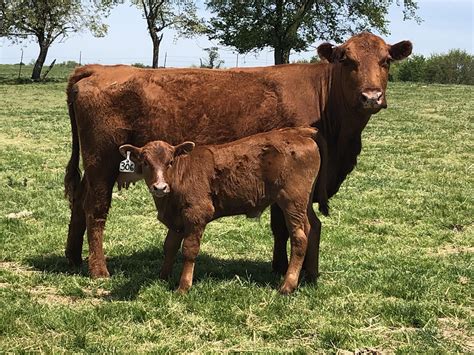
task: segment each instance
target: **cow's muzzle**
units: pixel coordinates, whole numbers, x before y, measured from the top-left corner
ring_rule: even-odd
[[[361,94],[361,98],[360,98],[364,109],[379,110],[387,107],[386,101],[385,100],[383,91],[376,89],[372,89],[368,90],[364,90]]]

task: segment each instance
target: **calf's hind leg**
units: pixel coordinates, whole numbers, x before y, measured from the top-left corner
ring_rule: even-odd
[[[298,284],[299,278],[307,248],[307,236],[304,230],[306,222],[300,223],[295,223],[292,221],[290,216],[287,216],[288,226],[290,233],[290,238],[291,248],[289,265],[282,285],[279,291],[283,294],[288,294],[294,291]]]
[[[71,207],[71,214],[68,232],[68,235],[65,253],[70,265],[76,267],[81,265],[82,261],[82,257],[83,239],[86,228],[86,220],[83,203],[84,203],[85,187],[85,179],[83,178],[80,183],[78,188],[75,193]]]

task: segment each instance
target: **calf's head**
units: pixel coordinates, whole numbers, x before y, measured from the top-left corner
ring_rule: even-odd
[[[179,156],[191,152],[195,146],[193,142],[185,142],[176,146],[173,146],[163,141],[153,141],[140,148],[129,144],[126,144],[119,147],[120,152],[125,158],[129,151],[132,160],[141,167],[143,176],[151,194],[156,197],[162,197],[170,193],[171,189],[170,184],[171,184],[169,171],[173,164],[174,159]]]
[[[346,103],[352,108],[362,113],[372,114],[387,106],[385,94],[387,85],[390,63],[396,60],[402,60],[411,54],[412,50],[412,43],[409,41],[402,41],[396,44],[392,45],[387,44],[383,39],[370,33],[365,32],[352,37],[343,44],[339,46],[335,46],[329,43],[323,43],[318,48],[318,55],[332,63],[338,65],[341,73],[342,94]]]

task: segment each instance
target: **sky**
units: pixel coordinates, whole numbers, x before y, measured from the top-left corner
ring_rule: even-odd
[[[390,44],[406,39],[412,40],[414,47],[414,53],[428,55],[435,53],[445,53],[454,48],[460,48],[472,54],[474,50],[473,36],[474,30],[473,18],[474,12],[473,0],[418,0],[418,15],[424,21],[419,25],[414,20],[403,21],[402,9],[394,5],[390,9],[388,18],[390,22],[389,29],[391,33],[383,38]],[[46,65],[55,59],[59,62],[74,60],[78,62],[80,57],[82,64],[98,63],[103,64],[127,64],[138,63],[151,64],[152,48],[151,40],[146,29],[146,23],[139,10],[128,5],[120,5],[114,9],[105,21],[110,28],[105,38],[96,38],[86,32],[75,34],[61,43],[53,43],[48,54]],[[186,67],[199,64],[199,58],[207,58],[203,49],[212,46],[217,46],[218,42],[211,42],[204,37],[189,39],[176,38],[174,31],[166,31],[160,49],[159,66],[164,64],[166,54],[166,67]],[[12,44],[5,39],[0,39],[0,64],[19,63],[22,49],[24,57],[23,62],[28,63],[35,59],[39,51],[36,42],[28,41],[18,44]],[[257,54],[239,55],[238,66],[264,66],[273,64],[273,51],[265,50]],[[219,53],[224,62],[224,67],[234,67],[237,63],[237,57],[232,48],[219,46]],[[309,58],[315,54],[315,49],[320,42],[316,42],[307,52],[291,54],[290,61]],[[199,13],[205,17],[206,11],[202,4]]]

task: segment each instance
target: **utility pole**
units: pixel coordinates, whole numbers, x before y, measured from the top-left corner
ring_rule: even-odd
[[[21,75],[21,71],[23,63],[23,49],[21,49],[21,56],[19,70],[18,79],[20,79]]]
[[[82,52],[83,51],[80,51],[79,60],[79,66],[81,66]]]
[[[237,51],[236,60],[236,67],[239,67],[239,54]]]
[[[164,65],[163,67],[166,68],[167,58],[167,52],[165,52]]]

